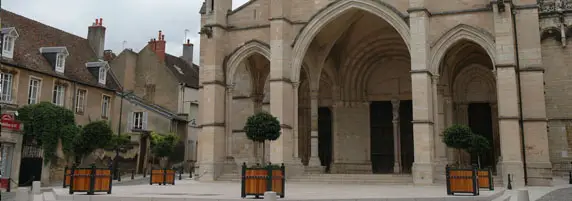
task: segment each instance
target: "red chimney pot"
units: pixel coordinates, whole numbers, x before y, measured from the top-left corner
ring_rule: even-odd
[[[190,39],[187,39],[187,44],[190,44]]]
[[[97,19],[95,19],[95,25],[97,26],[99,24],[99,20]]]
[[[100,20],[99,25],[102,26],[103,25],[102,22],[103,24],[103,19],[101,17]]]

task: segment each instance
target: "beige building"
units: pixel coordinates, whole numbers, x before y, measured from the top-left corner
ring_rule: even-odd
[[[60,30],[6,10],[1,11],[3,42],[0,76],[0,103],[9,111],[13,111],[22,106],[44,102],[48,102],[71,109],[76,115],[76,124],[85,126],[89,121],[100,120],[116,121],[111,112],[115,110],[113,103],[118,86],[113,75],[109,70],[110,66],[104,59],[105,26],[98,20],[89,29],[87,39]],[[50,177],[57,176],[61,177],[64,164],[44,166],[40,148],[30,140],[23,140],[23,145],[16,143],[2,143],[3,149],[12,156],[2,158],[11,160],[11,162],[2,160],[3,164],[12,163],[10,174],[5,171],[1,177],[10,177],[21,184],[28,182],[33,175],[36,181],[40,179],[45,183],[49,182]]]
[[[147,149],[149,141],[140,134],[153,131],[160,133],[174,133],[180,136],[181,142],[177,150],[177,157],[171,157],[172,162],[179,163],[195,160],[196,150],[196,117],[198,109],[198,66],[193,63],[193,45],[188,41],[182,45],[183,53],[182,57],[176,57],[165,52],[166,46],[165,35],[159,32],[158,38],[150,40],[148,44],[137,53],[127,48],[111,61],[112,70],[121,84],[123,91],[120,96],[125,97],[126,101],[116,101],[115,108],[123,108],[116,111],[117,116],[123,116],[117,132],[132,133],[136,136],[133,140],[138,140],[142,146],[139,155],[137,168],[140,172],[147,166],[148,160],[144,160],[149,154]]]
[[[551,185],[553,175],[561,171],[571,159],[568,153],[572,150],[572,114],[569,59],[572,50],[567,46],[572,2],[565,0],[523,0],[505,1],[475,0],[469,1],[407,0],[252,0],[233,10],[231,0],[206,0],[201,11],[201,39],[199,164],[205,180],[215,180],[227,174],[236,174],[236,166],[243,162],[254,163],[253,143],[247,140],[242,129],[247,117],[257,110],[266,109],[279,118],[282,125],[282,137],[271,143],[267,153],[272,163],[285,163],[288,177],[295,177],[311,172],[338,174],[409,174],[413,184],[444,183],[445,165],[454,163],[458,153],[442,144],[442,130],[454,124],[467,124],[475,132],[485,136],[494,147],[490,152],[481,156],[483,167],[491,167],[506,186],[508,174],[513,175],[513,186],[534,185]],[[473,162],[476,157],[463,157]]]

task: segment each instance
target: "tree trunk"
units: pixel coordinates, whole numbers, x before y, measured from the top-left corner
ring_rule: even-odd
[[[265,145],[265,141],[262,142],[263,147],[262,145],[263,149],[262,162],[263,167],[265,165],[266,161],[265,156],[266,156],[265,152],[266,153]]]
[[[478,153],[477,156],[478,168],[481,169],[480,155]]]
[[[457,158],[458,156],[458,160],[457,163],[458,167],[460,167],[462,162],[462,157],[461,156],[462,154],[461,149],[457,149],[458,154]]]

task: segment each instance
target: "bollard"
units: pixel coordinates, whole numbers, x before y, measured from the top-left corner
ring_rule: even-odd
[[[145,179],[146,175],[147,172],[145,167],[143,170],[143,176]]]
[[[268,191],[264,193],[264,201],[276,201],[277,199],[277,194],[276,192]]]
[[[6,190],[6,192],[11,192],[12,179],[10,178],[8,178]]]
[[[524,189],[520,189],[519,191],[518,189],[517,196],[517,201],[530,201],[529,196],[528,190]]]
[[[29,189],[26,187],[19,187],[17,190],[16,194],[15,201],[26,201],[30,200],[29,197]]]
[[[569,174],[569,184],[572,184],[572,171],[570,171]]]
[[[511,177],[510,173],[509,175],[508,173],[508,183],[507,188],[508,190],[512,190]]]
[[[39,181],[33,181],[32,186],[32,193],[35,194],[40,194],[41,192],[40,193],[41,187],[41,182]]]
[[[135,179],[134,178],[134,171],[136,170],[132,169],[131,172],[131,180]]]
[[[182,180],[182,174],[183,170],[184,169],[180,168],[179,175],[179,180]]]

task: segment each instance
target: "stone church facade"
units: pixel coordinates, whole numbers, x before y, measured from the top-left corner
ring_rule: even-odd
[[[514,185],[551,185],[552,177],[564,169],[572,143],[572,90],[571,48],[566,45],[571,31],[572,1],[566,0],[447,0],[252,0],[232,11],[232,0],[206,0],[201,11],[200,107],[199,112],[198,158],[199,172],[204,180],[216,180],[222,175],[235,172],[241,163],[256,164],[261,156],[261,148],[248,140],[242,128],[248,116],[262,110],[269,111],[281,121],[282,136],[265,148],[271,163],[285,163],[288,177],[310,173],[351,174],[410,174],[414,184],[443,183],[445,164],[454,164],[458,153],[442,144],[442,130],[454,124],[469,125],[473,131],[486,137],[492,143],[492,149],[481,157],[481,165],[492,169],[505,183],[509,173],[513,176]],[[466,163],[475,163],[475,157],[461,154]]]

